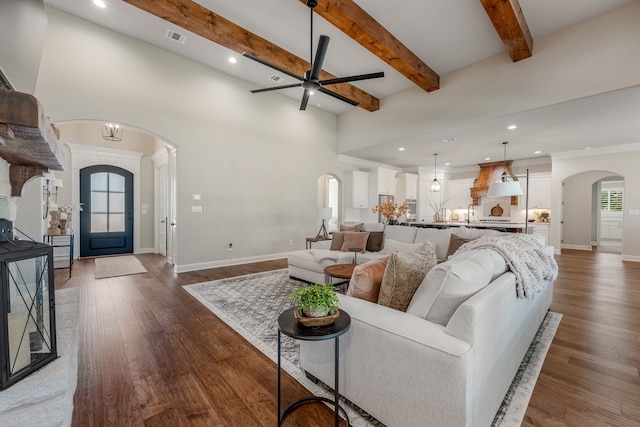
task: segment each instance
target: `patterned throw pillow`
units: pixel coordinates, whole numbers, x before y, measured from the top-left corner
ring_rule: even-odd
[[[385,256],[359,265],[354,268],[353,274],[346,295],[372,302],[377,302],[382,281],[389,257]]]
[[[406,311],[415,292],[422,282],[427,273],[437,264],[437,260],[435,251],[429,242],[425,242],[415,252],[396,252],[390,255],[384,274],[377,303],[401,311]]]

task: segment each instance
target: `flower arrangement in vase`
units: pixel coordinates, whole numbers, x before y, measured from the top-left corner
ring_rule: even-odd
[[[406,214],[408,210],[408,206],[406,202],[401,205],[399,205],[393,202],[389,202],[376,206],[373,210],[374,213],[379,213],[386,218],[388,224],[398,224],[398,218]]]

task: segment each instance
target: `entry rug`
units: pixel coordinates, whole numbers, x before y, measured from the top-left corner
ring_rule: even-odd
[[[94,277],[97,279],[143,273],[148,272],[134,255],[126,255],[124,256],[117,256],[100,258],[96,258],[94,262]]]
[[[185,290],[277,364],[277,319],[280,313],[293,305],[288,298],[292,291],[306,283],[289,278],[287,269],[279,270],[184,286]],[[544,320],[529,349],[499,410],[493,423],[497,427],[511,427],[520,426],[548,349],[561,319],[561,314],[549,312]],[[315,395],[333,398],[333,394],[325,388],[310,381],[299,366],[299,342],[283,334],[281,344],[283,369]],[[347,402],[345,406],[352,426],[380,427],[382,425],[363,411]],[[336,288],[338,292],[346,293],[346,284]]]

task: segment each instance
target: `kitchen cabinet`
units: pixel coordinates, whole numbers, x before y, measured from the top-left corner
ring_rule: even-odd
[[[398,203],[402,203],[407,199],[412,199],[416,200],[418,197],[418,175],[409,173],[401,173],[398,178],[397,187],[397,199]]]
[[[369,172],[360,171],[352,171],[345,173],[345,202],[348,208],[368,208],[368,202]]]
[[[621,240],[623,235],[622,233],[623,227],[622,221],[618,220],[613,220],[611,221],[607,220],[603,220],[600,224],[600,238],[608,240]]]
[[[396,196],[397,185],[396,170],[384,168],[380,167],[381,168],[377,168],[377,186],[378,194],[392,195]]]
[[[545,241],[548,246],[549,242],[549,223],[529,223],[529,228],[533,229],[532,234],[537,234],[542,235],[545,237]]]
[[[551,191],[551,178],[550,174],[543,173],[539,174],[530,174],[529,179],[529,194],[528,209],[549,209],[551,206],[551,199],[550,195]],[[518,179],[523,189],[524,194],[519,199],[519,208],[525,210],[526,206],[527,179]]]
[[[468,205],[472,203],[470,190],[474,183],[474,178],[469,178],[467,179],[463,179],[451,180],[446,183],[446,199],[450,199],[446,204],[447,209],[467,209]]]

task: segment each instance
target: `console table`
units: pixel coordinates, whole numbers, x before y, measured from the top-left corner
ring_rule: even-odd
[[[72,269],[74,257],[74,230],[69,230],[67,234],[47,234],[43,236],[43,242],[53,247],[54,255],[54,266],[55,264],[55,248],[69,248],[69,261],[67,267],[58,267],[61,268],[69,268],[69,276],[71,276]]]
[[[278,426],[281,426],[283,420],[287,416],[301,405],[312,402],[326,402],[334,404],[335,422],[335,427],[339,426],[339,411],[343,412],[347,427],[350,426],[349,420],[345,410],[339,404],[339,337],[349,329],[351,320],[349,314],[340,309],[340,314],[336,320],[330,325],[315,327],[306,327],[300,324],[295,318],[294,312],[295,308],[290,308],[282,313],[278,319],[278,339],[277,344],[278,354],[277,358],[278,366]],[[300,399],[292,403],[281,413],[281,335],[282,333],[295,339],[314,341],[318,341],[334,339],[335,356],[334,357],[334,400],[325,397],[315,396]]]

